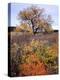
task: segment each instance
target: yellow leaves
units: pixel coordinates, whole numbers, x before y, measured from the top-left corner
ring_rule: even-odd
[[[32,32],[32,28],[27,24],[26,23],[22,23],[20,26],[20,28],[27,31]]]
[[[32,28],[26,23],[22,23],[19,27],[18,25],[14,31],[19,32],[27,32],[32,33]]]
[[[57,56],[58,52],[58,48],[57,45],[54,44],[48,49],[49,53],[48,51],[49,55],[56,56]]]
[[[25,16],[29,19],[31,16],[31,12],[30,11],[26,11],[25,14]]]
[[[31,63],[37,61],[38,61],[38,59],[36,55],[34,53],[30,52],[30,54],[27,54],[25,58],[26,63]]]
[[[36,47],[37,48],[40,44],[41,43],[37,40],[32,39],[31,43],[30,43],[32,47]]]
[[[30,52],[32,52],[34,47],[35,49],[36,47],[36,49],[40,47],[40,42],[37,40],[32,39],[32,41],[28,44],[24,44],[24,48],[23,49],[25,53]]]
[[[28,28],[26,27],[29,26],[25,23],[22,23],[20,26],[20,28],[24,30]]]
[[[31,19],[32,18],[34,14],[32,10],[28,9],[27,11],[27,9],[25,10],[20,12],[19,17],[21,16],[22,19],[26,20],[27,19]]]
[[[19,27],[15,27],[17,28],[13,31],[20,32],[23,30]]]
[[[23,11],[22,13],[22,11],[18,14],[18,18],[20,18],[20,15],[22,19],[25,19],[26,17],[26,11]]]
[[[49,32],[53,32],[53,28],[52,30],[51,26],[46,26],[48,27],[45,27],[46,30],[49,34]]]
[[[24,50],[23,48],[24,52],[27,52],[25,53],[30,52],[32,51],[32,47],[28,45],[25,44],[24,46]]]

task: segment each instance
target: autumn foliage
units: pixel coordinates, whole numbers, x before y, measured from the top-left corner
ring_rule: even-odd
[[[44,8],[39,8],[36,6],[32,6],[30,7],[29,7],[19,12],[18,16],[18,20],[20,20],[23,24],[28,24],[30,28],[33,28],[31,30],[33,34],[37,33],[38,32],[48,32],[48,33],[53,31],[52,26],[53,25],[51,25],[53,21],[52,22],[52,18],[51,15],[47,15],[46,17],[45,10]],[[25,26],[26,25],[24,25],[24,26]],[[26,28],[25,27],[25,29],[26,29]]]
[[[30,63],[26,64],[26,63],[20,65],[19,67],[20,71],[19,76],[27,76],[34,75],[32,76],[37,75],[46,75],[47,73],[47,72],[43,63],[41,62],[37,62],[34,64],[35,63]]]
[[[19,71],[19,76],[23,76],[23,75],[27,76],[32,75],[42,75],[47,74],[47,72],[46,67],[42,61],[39,61],[39,60],[35,53],[31,53],[27,55],[26,56],[26,62],[22,64],[19,65],[19,69],[20,73]]]
[[[11,45],[11,63],[12,75],[20,76],[24,76],[37,75],[43,75],[57,73],[58,69],[58,57],[57,52],[58,54],[58,48],[56,44],[55,43],[49,44],[49,42],[48,41],[44,41],[32,39],[33,40],[28,43],[23,44],[25,45],[19,44],[13,43],[15,44]]]
[[[19,12],[18,17],[19,22],[20,20],[20,24],[15,27],[17,28],[13,28],[15,29],[8,34],[11,35],[10,38],[10,55],[9,53],[10,57],[10,65],[11,71],[10,69],[11,75],[12,76],[29,76],[40,75],[53,74],[57,74],[58,72],[58,42],[57,44],[58,40],[58,34],[57,36],[58,32],[54,32],[54,30],[52,28],[52,19],[50,15],[46,15],[45,12],[45,11],[42,7],[42,9],[35,6],[32,6]]]

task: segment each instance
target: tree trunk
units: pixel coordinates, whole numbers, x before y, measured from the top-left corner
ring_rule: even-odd
[[[32,18],[31,20],[32,26],[33,34],[35,34],[34,27],[34,23]]]

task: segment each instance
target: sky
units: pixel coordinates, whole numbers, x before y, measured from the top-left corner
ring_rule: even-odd
[[[33,4],[19,3],[11,3],[10,5],[10,9],[9,7],[9,3],[8,6],[8,21],[10,19],[9,23],[7,24],[10,26],[15,26],[20,24],[18,19],[17,18],[19,12],[27,8]],[[45,13],[52,16],[52,20],[54,21],[52,25],[55,26],[59,25],[58,24],[58,17],[59,19],[58,14],[59,16],[58,11],[58,6],[54,5],[50,5],[42,4],[34,4],[36,6],[40,8],[44,8],[45,9]]]

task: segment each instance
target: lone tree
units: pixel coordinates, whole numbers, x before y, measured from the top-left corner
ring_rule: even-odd
[[[45,14],[44,13],[45,10],[43,8],[41,9],[35,6],[32,6],[26,9],[24,9],[24,10],[19,12],[18,17],[19,20],[28,24],[32,27],[32,30],[35,35],[36,31],[37,33],[39,29],[40,33],[41,32],[45,31],[48,32],[52,30],[51,24],[52,22],[51,16],[49,14],[48,16]]]

